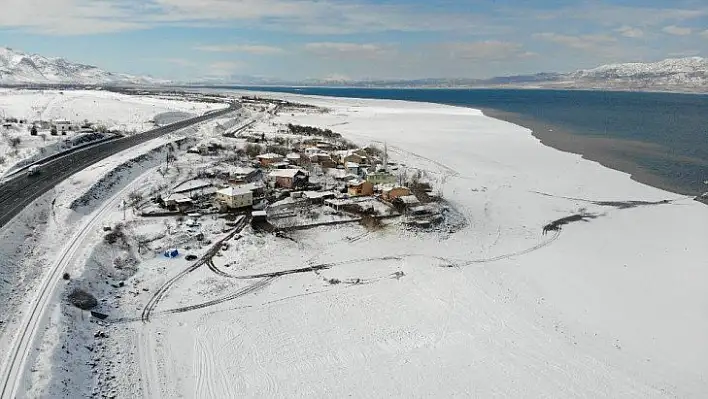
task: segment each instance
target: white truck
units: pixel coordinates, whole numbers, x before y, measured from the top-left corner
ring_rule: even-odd
[[[41,165],[31,165],[28,169],[28,175],[32,176],[35,175],[39,174],[41,170]]]

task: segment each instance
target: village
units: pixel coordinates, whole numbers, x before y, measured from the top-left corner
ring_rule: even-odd
[[[379,228],[388,218],[410,229],[429,229],[441,224],[449,208],[426,178],[424,171],[410,169],[389,159],[386,144],[370,144],[361,148],[329,129],[287,123],[282,125],[251,120],[228,128],[217,126],[218,135],[202,138],[178,155],[169,153],[165,158],[164,173],[174,172],[180,178],[170,187],[161,187],[149,198],[133,193],[125,206],[134,207],[142,218],[174,216],[185,232],[203,239],[202,220],[222,219],[233,220],[240,215],[249,216],[255,230],[271,232],[281,232],[348,223],[358,222],[367,228]],[[273,116],[280,112],[321,112],[291,104],[274,104],[267,100],[245,99],[244,104],[259,115]]]

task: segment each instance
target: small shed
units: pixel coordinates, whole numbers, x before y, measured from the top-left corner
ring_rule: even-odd
[[[267,212],[264,210],[260,210],[252,212],[252,221],[255,222],[259,222],[266,221],[267,217]]]

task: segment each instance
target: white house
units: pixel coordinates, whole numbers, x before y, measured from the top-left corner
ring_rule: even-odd
[[[250,189],[243,187],[229,187],[218,190],[216,193],[216,200],[220,203],[225,205],[230,208],[239,208],[251,206],[253,205],[253,194]]]
[[[72,125],[71,121],[64,119],[56,119],[52,121],[52,126],[54,127],[60,132],[71,130],[72,126]]]

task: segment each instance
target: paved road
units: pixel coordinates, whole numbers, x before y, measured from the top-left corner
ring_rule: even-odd
[[[187,127],[197,123],[221,116],[240,108],[240,104],[234,102],[229,108],[208,113],[204,115],[161,127],[139,134],[113,140],[75,151],[63,156],[59,156],[44,163],[40,175],[29,176],[27,171],[20,172],[10,180],[0,186],[0,228],[8,222],[30,203],[65,179],[77,172],[107,157],[129,148],[161,136]]]

